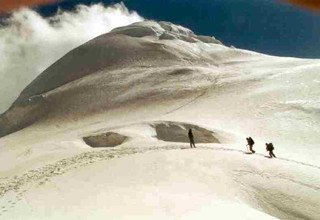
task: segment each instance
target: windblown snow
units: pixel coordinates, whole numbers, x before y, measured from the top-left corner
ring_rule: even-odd
[[[319,123],[320,111],[320,60],[275,57],[228,47],[213,37],[199,36],[187,28],[167,22],[144,21],[115,29],[90,41],[71,51],[53,64],[24,89],[12,106],[0,118],[0,218],[9,219],[236,219],[320,219],[320,169],[319,156],[320,127]],[[257,153],[253,155],[246,154],[246,136],[252,136],[256,143],[254,147]],[[265,142],[273,142],[277,159],[266,158]],[[190,150],[187,135],[189,127],[194,130],[196,148]]]

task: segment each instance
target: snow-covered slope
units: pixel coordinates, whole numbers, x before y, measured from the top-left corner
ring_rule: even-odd
[[[24,90],[8,111],[0,116],[0,166],[1,178],[0,193],[3,210],[0,214],[7,218],[28,219],[40,218],[95,219],[107,218],[116,219],[166,218],[191,219],[210,217],[225,218],[237,217],[244,219],[256,218],[319,219],[320,173],[319,155],[320,127],[319,123],[320,95],[320,61],[275,57],[227,47],[213,37],[198,36],[186,28],[166,22],[145,21],[115,29],[107,34],[98,37],[71,51],[46,70],[28,86]],[[252,136],[256,142],[257,155],[244,155],[246,136]],[[265,157],[264,143],[273,141],[278,159],[271,160]],[[189,150],[186,135],[188,128],[194,129],[198,149]],[[92,146],[111,146],[122,143],[114,148],[90,148],[88,139]],[[52,208],[52,200],[57,205]]]
[[[23,91],[9,111],[3,115],[0,122],[1,126],[0,134],[4,135],[20,129],[46,116],[53,111],[59,111],[60,107],[66,110],[59,115],[63,117],[69,112],[72,116],[78,113],[85,113],[99,110],[130,102],[135,102],[137,98],[146,97],[152,95],[164,96],[166,92],[161,81],[166,81],[168,76],[175,81],[181,80],[179,72],[192,72],[195,63],[211,65],[216,62],[210,55],[201,53],[201,49],[196,50],[189,41],[195,42],[203,38],[207,42],[220,43],[213,38],[198,37],[188,30],[184,28],[166,23],[145,22],[135,24],[128,27],[116,29],[110,33],[101,36],[70,52],[45,71],[28,86]],[[167,34],[182,41],[176,41],[158,40],[167,38]],[[150,88],[148,84],[157,83],[161,91]],[[149,91],[137,91],[136,86],[140,86]],[[125,93],[130,93],[131,97],[125,97]],[[177,90],[176,86],[171,86],[173,90]],[[95,102],[92,102],[92,97],[95,97]],[[65,92],[70,93],[65,96]],[[166,91],[173,93],[174,91]]]

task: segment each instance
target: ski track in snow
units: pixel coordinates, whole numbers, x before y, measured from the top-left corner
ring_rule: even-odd
[[[60,175],[77,168],[86,166],[97,162],[139,153],[144,153],[150,151],[186,149],[191,149],[185,145],[174,145],[172,146],[169,145],[165,146],[154,146],[143,148],[138,148],[130,147],[114,149],[108,149],[86,152],[76,155],[70,158],[63,159],[51,164],[46,165],[38,169],[30,170],[19,176],[15,176],[12,178],[4,178],[0,179],[0,198],[9,193],[12,192],[16,195],[4,204],[0,201],[0,216],[5,212],[6,212],[10,209],[14,208],[17,203],[22,200],[23,196],[28,190],[28,188],[40,186],[50,181],[50,178]],[[310,185],[297,180],[280,175],[273,175],[272,177],[282,179],[316,190],[320,190],[320,186]],[[239,150],[221,147],[213,148],[211,147],[202,146],[195,148],[202,150],[233,151],[232,152],[246,153],[246,151]],[[239,170],[234,170],[236,175],[261,175],[259,176],[270,178],[270,174],[259,173],[241,169]],[[320,170],[320,167],[310,164],[283,158],[278,158],[276,159],[307,166]],[[254,154],[265,158],[265,155],[256,153]]]
[[[207,90],[205,91],[193,98],[189,100],[185,103],[180,106],[179,106],[176,108],[165,113],[165,115],[172,113],[189,105],[195,102],[200,98],[205,95],[206,95],[207,91]]]

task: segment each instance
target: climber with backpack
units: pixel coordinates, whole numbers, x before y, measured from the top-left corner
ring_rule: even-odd
[[[249,150],[253,153],[255,153],[255,151],[253,149],[253,145],[255,144],[254,140],[250,137],[246,138],[247,142],[247,146],[249,146]]]
[[[274,157],[275,159],[276,157],[274,153],[273,154],[274,147],[272,143],[266,143],[266,150],[270,152],[269,153],[270,158]]]

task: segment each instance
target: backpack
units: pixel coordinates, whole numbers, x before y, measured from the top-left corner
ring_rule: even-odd
[[[254,140],[250,137],[249,138],[249,143],[250,145],[254,145],[255,144]]]
[[[267,149],[266,147],[267,151],[273,151],[274,149],[274,147],[272,143],[268,143],[270,144],[267,144]]]
[[[272,143],[269,143],[269,148],[271,151],[274,150],[274,147]]]

